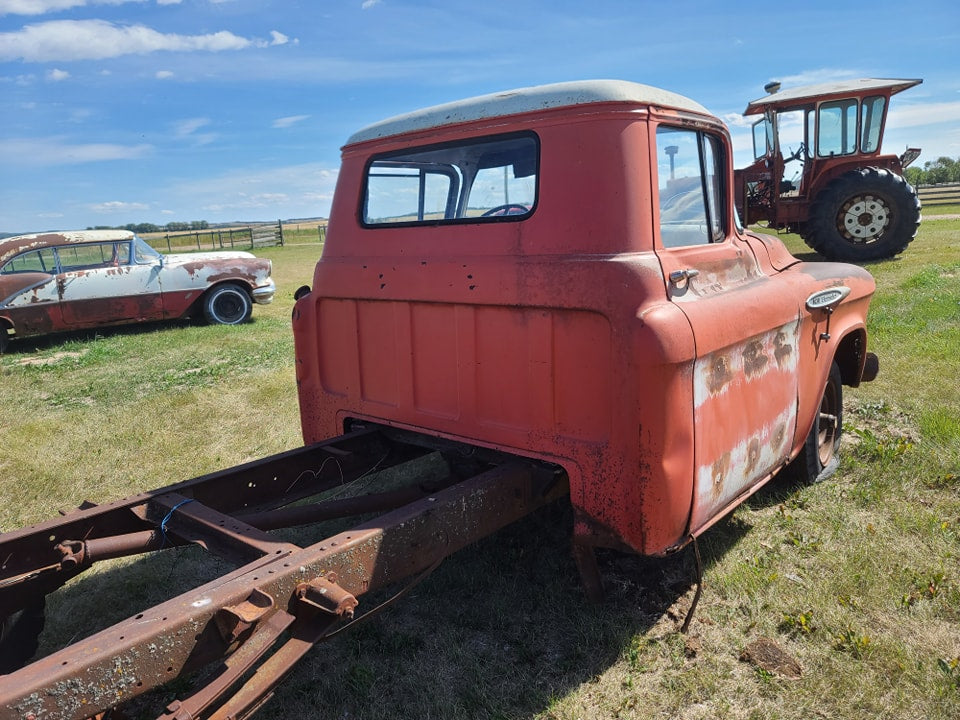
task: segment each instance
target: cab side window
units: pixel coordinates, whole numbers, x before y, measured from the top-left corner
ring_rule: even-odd
[[[725,235],[721,212],[723,206],[722,145],[717,137],[700,131],[659,125],[656,134],[661,243],[666,247],[679,247],[721,241]]]

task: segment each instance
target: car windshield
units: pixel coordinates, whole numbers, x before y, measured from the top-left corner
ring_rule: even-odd
[[[142,264],[148,264],[154,261],[158,261],[162,259],[161,254],[149,245],[142,239],[138,236],[134,236],[134,240],[136,257],[136,262]]]

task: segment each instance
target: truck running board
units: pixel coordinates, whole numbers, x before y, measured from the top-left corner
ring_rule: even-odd
[[[417,481],[377,494],[291,505],[385,468],[412,463],[432,452],[429,438],[377,428],[366,428],[317,444],[115,502],[71,511],[61,518],[0,536],[0,618],[10,630],[17,616],[41,611],[46,596],[100,560],[162,550],[191,543],[240,566],[227,574],[0,677],[0,716],[5,718],[83,720],[122,710],[130,700],[178,677],[204,668],[202,686],[157,712],[158,720],[247,718],[268,699],[275,685],[312,646],[354,619],[360,596],[427,573],[447,556],[569,492],[565,475],[560,470],[508,455],[488,454],[476,475]],[[376,512],[385,513],[306,547],[274,537],[269,530]],[[34,636],[0,647],[4,655],[33,653]]]

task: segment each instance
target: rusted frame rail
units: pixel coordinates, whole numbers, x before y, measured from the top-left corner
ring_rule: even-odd
[[[475,477],[422,484],[360,498],[284,508],[291,497],[303,498],[392,463],[409,461],[426,452],[425,448],[390,441],[377,431],[361,431],[318,445],[110,504],[77,511],[61,519],[9,534],[0,536],[0,596],[8,610],[25,606],[100,559],[191,542],[244,565],[231,572],[0,678],[0,717],[77,720],[95,717],[179,676],[205,667],[203,686],[156,716],[163,720],[249,718],[291,667],[335,626],[352,617],[360,596],[422,573],[447,556],[568,492],[565,476],[510,457]],[[305,548],[275,538],[264,530],[390,507],[396,509]],[[337,459],[336,478],[315,468],[331,458]],[[263,483],[274,484],[274,495],[259,489]]]

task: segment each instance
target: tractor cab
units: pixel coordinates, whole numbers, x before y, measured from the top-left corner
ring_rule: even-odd
[[[901,156],[881,154],[883,132],[891,96],[923,82],[918,79],[864,79],[807,86],[781,91],[779,82],[766,84],[767,96],[749,103],[743,115],[760,115],[752,127],[754,163],[737,172],[737,204],[747,224],[764,221],[772,228],[798,232],[810,246],[829,259],[860,261],[880,259],[900,253],[915,235],[919,220],[919,203],[914,190],[902,177],[904,169],[920,155],[920,149],[910,148]]]

